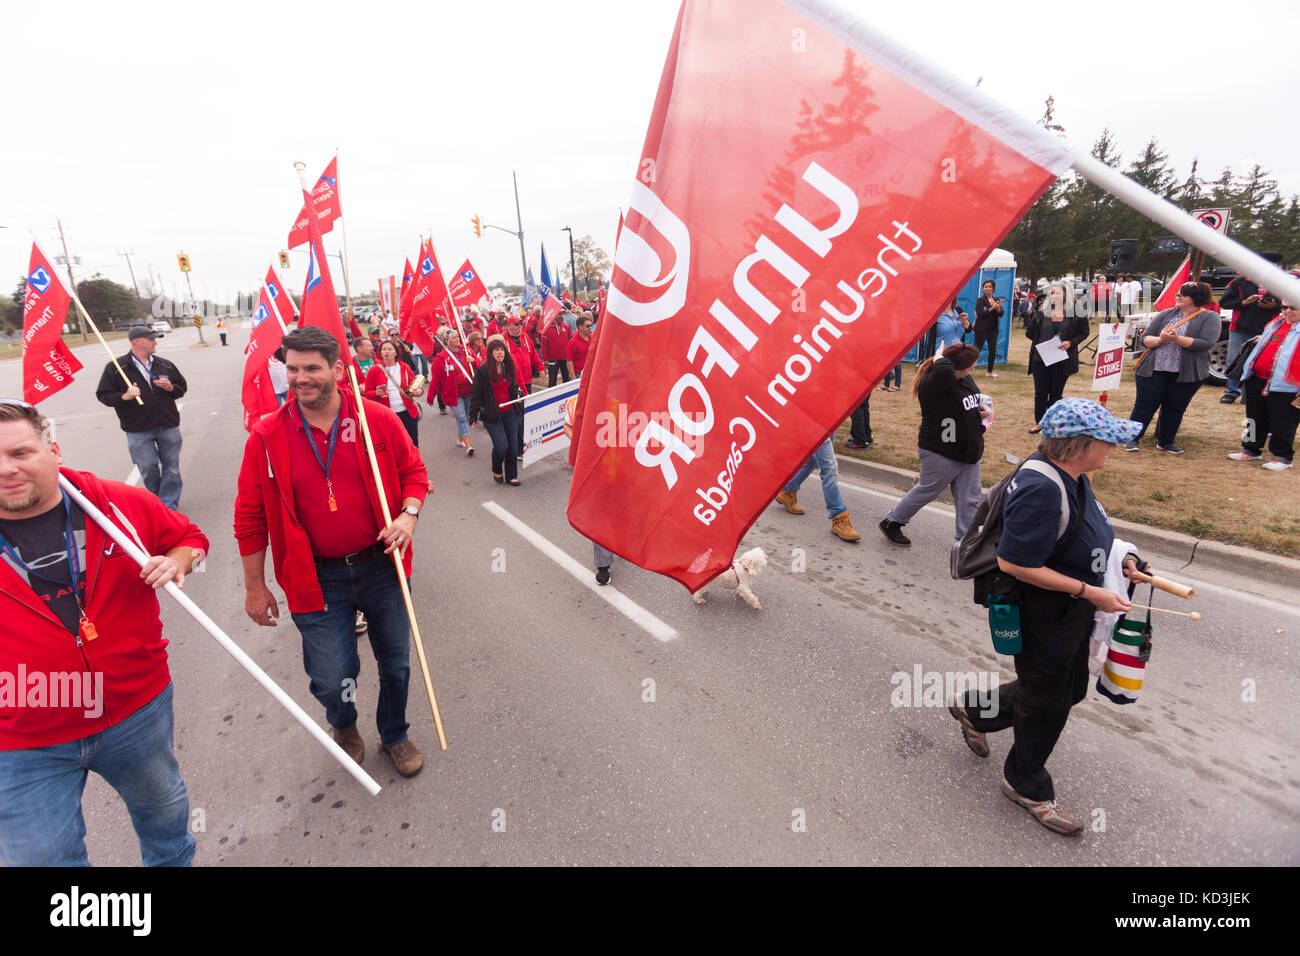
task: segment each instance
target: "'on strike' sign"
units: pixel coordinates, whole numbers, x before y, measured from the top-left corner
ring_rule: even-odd
[[[1104,391],[1118,387],[1121,380],[1125,350],[1124,346],[1127,335],[1129,323],[1112,323],[1099,326],[1098,334],[1094,380],[1090,390]]]

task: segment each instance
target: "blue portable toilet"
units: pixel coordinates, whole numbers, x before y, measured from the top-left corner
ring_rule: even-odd
[[[982,265],[959,291],[956,297],[960,308],[968,313],[973,325],[975,300],[980,296],[983,283],[991,278],[995,284],[994,296],[1004,301],[1004,313],[1000,320],[995,356],[998,363],[1005,363],[1008,353],[1016,270],[1016,262],[1013,254],[1006,250],[998,248],[991,251]],[[921,341],[904,357],[905,361],[918,363],[927,356],[921,355]],[[987,368],[987,345],[981,353],[980,365]],[[973,343],[973,333],[967,333],[966,342]]]

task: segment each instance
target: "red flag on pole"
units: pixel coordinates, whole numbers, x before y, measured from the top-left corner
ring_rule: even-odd
[[[1176,303],[1176,294],[1178,289],[1190,280],[1190,253],[1182,262],[1171,281],[1163,287],[1160,295],[1152,307],[1152,311],[1161,311],[1174,307]]]
[[[280,346],[285,327],[272,304],[268,288],[264,287],[259,298],[258,306],[253,315],[250,340],[245,350],[246,356],[241,395],[244,412],[244,426],[247,432],[264,415],[276,410],[278,403],[270,379],[267,363]]]
[[[560,315],[563,310],[562,304],[548,291],[542,305],[541,322],[541,334],[545,335],[550,328],[556,317]]]
[[[449,317],[452,311],[443,280],[433,250],[431,241],[426,241],[422,249],[416,274],[412,282],[411,300],[406,322],[398,329],[402,338],[413,343],[426,355],[433,355],[435,334],[440,324],[438,316]]]
[[[269,295],[273,308],[285,328],[293,325],[297,317],[297,310],[291,296],[284,288],[273,266],[270,266],[264,282],[266,290]]]
[[[399,299],[398,314],[399,326],[404,326],[409,315],[410,305],[410,295],[413,289],[414,272],[408,257],[405,264]]]
[[[468,258],[456,274],[449,280],[449,290],[453,301],[456,306],[463,308],[476,303],[487,294],[487,290]]]
[[[306,281],[302,298],[300,326],[319,326],[334,335],[340,346],[340,355],[346,364],[353,361],[347,335],[326,261],[321,233],[314,221],[309,221],[309,260]]]
[[[61,335],[71,298],[37,244],[33,243],[26,282],[23,315],[23,345],[22,360],[24,400],[34,405],[72,383],[72,376],[83,367],[63,342]]]
[[[342,215],[337,184],[337,155],[327,166],[314,187],[310,198],[306,198],[302,209],[288,237],[288,248],[292,249],[309,241],[308,223],[314,219],[322,234],[332,231],[333,222]]]
[[[638,167],[596,347],[582,377],[589,391],[566,515],[579,532],[645,568],[669,575],[693,591],[730,565],[739,540],[779,489],[909,348],[925,325],[1072,159],[1068,147],[821,0],[687,0],[681,8]],[[808,52],[790,55],[792,28]]]

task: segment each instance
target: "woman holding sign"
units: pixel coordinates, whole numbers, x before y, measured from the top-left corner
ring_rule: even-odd
[[[1034,410],[1035,422],[1040,421],[1050,406],[1061,399],[1067,379],[1079,370],[1077,348],[1089,335],[1089,323],[1085,314],[1077,314],[1072,290],[1065,282],[1057,280],[1050,285],[1045,295],[1040,298],[1040,309],[1028,320],[1025,333],[1031,342],[1029,372],[1035,380]],[[1037,435],[1042,428],[1036,424],[1028,432]]]
[[[1138,452],[1140,440],[1153,416],[1159,409],[1156,448],[1172,454],[1181,454],[1185,450],[1174,443],[1183,415],[1194,395],[1209,373],[1209,351],[1218,340],[1221,327],[1220,314],[1206,308],[1213,298],[1207,284],[1188,282],[1179,287],[1175,307],[1159,313],[1146,326],[1142,341],[1147,349],[1135,362],[1136,401],[1129,418],[1142,424],[1142,431],[1124,446],[1126,451]]]

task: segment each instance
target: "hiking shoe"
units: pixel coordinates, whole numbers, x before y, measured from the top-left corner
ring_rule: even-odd
[[[1002,791],[1006,797],[1025,808],[1041,825],[1055,833],[1069,835],[1079,833],[1083,828],[1083,824],[1072,816],[1054,800],[1046,801],[1034,801],[1020,795],[1004,777],[1002,784]]]
[[[364,613],[358,610],[356,617],[354,626],[355,634],[359,636],[365,634],[368,628]]]
[[[1224,404],[1232,404],[1236,402],[1237,398],[1238,397],[1226,394],[1220,398],[1219,403]]]
[[[839,514],[832,519],[832,524],[831,533],[845,541],[854,542],[860,540],[860,534],[852,527],[849,513],[845,511]]]
[[[1253,454],[1247,451],[1243,450],[1231,453],[1227,456],[1229,460],[1242,462],[1257,461],[1262,459],[1262,454]]]
[[[607,584],[610,580],[610,567],[606,566],[607,567],[597,567],[595,578],[597,583],[602,586]]]
[[[902,532],[903,525],[898,522],[890,520],[886,518],[881,520],[878,526],[881,531],[889,541],[898,546],[910,546],[912,542]]]
[[[1264,470],[1277,471],[1291,469],[1293,465],[1292,461],[1278,458],[1273,459],[1262,466]]]
[[[331,726],[331,736],[335,741],[347,754],[352,759],[358,764],[362,763],[365,753],[364,742],[355,724],[344,731]]]
[[[790,513],[796,515],[804,515],[806,510],[797,504],[797,492],[789,492],[783,490],[777,494],[775,499],[776,503],[780,504]]]
[[[990,751],[985,734],[976,730],[970,720],[959,693],[954,695],[953,702],[949,709],[951,714],[961,725],[963,739],[971,751],[981,758],[988,758]]]
[[[1124,445],[1124,450],[1130,452],[1135,452],[1140,450],[1140,444],[1138,440],[1135,439],[1128,442]]]
[[[391,746],[381,745],[384,752],[388,754],[392,760],[398,773],[404,777],[412,777],[419,773],[423,766],[422,755],[414,743],[407,739]]]
[[[1175,455],[1184,453],[1184,449],[1182,447],[1172,443],[1165,445],[1157,443],[1156,446],[1158,450]]]

